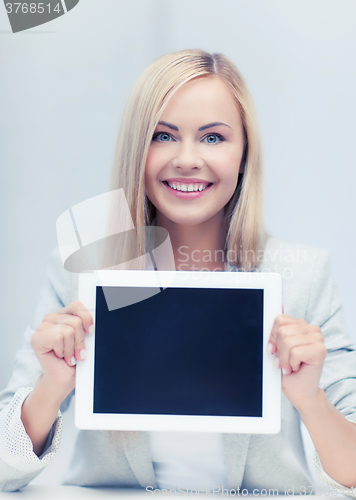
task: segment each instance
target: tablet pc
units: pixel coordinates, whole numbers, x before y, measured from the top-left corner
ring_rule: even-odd
[[[147,271],[115,270],[81,274],[79,280],[79,299],[93,315],[95,330],[93,334],[86,336],[87,359],[76,366],[76,399],[75,420],[80,429],[147,431],[190,431],[232,433],[276,433],[280,431],[281,373],[273,365],[273,357],[266,349],[274,318],[281,313],[282,302],[281,275],[274,273],[242,272],[170,271]]]

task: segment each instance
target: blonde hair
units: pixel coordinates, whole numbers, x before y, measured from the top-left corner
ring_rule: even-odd
[[[245,149],[242,160],[243,174],[239,176],[239,181],[232,197],[225,207],[226,221],[226,242],[225,251],[230,264],[246,270],[251,270],[256,266],[258,252],[264,243],[264,236],[262,220],[262,158],[259,128],[253,101],[243,77],[233,63],[223,54],[209,54],[201,49],[175,51],[165,55],[156,60],[144,70],[133,89],[125,110],[117,142],[111,180],[111,190],[123,188],[125,193],[135,228],[151,225],[155,216],[155,208],[145,194],[145,165],[150,144],[157,124],[170,98],[181,86],[194,79],[215,76],[219,77],[227,86],[236,100],[237,106],[241,114],[244,129]],[[138,235],[141,256],[145,253],[144,232],[140,231]]]

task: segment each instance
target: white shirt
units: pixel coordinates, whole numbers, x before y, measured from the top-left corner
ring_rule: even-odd
[[[150,432],[150,448],[152,461],[157,482],[160,489],[176,489],[180,488],[189,490],[210,489],[216,486],[227,488],[227,479],[223,454],[222,438],[221,434],[213,433],[173,432]]]

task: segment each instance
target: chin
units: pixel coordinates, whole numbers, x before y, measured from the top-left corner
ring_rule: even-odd
[[[171,217],[167,216],[167,220],[168,219],[173,223],[177,224],[178,225],[191,227],[192,226],[196,226],[204,223],[208,221],[213,215],[211,216],[199,217],[195,215],[191,215],[190,217],[189,215],[184,217],[183,216],[179,217]]]

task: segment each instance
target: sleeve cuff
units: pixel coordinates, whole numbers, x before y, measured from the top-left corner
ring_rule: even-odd
[[[356,488],[352,487],[353,488],[348,488],[341,484],[336,481],[327,474],[322,465],[319,458],[317,451],[315,449],[313,461],[318,475],[323,482],[327,486],[331,489],[336,490],[340,493],[344,495],[349,497],[356,498]],[[353,419],[347,419],[355,423],[356,423],[356,419],[352,418]]]
[[[0,458],[9,465],[18,470],[24,472],[29,473],[38,471],[44,468],[54,457],[59,447],[62,432],[63,420],[60,410],[46,441],[44,451],[39,458],[33,451],[33,447],[31,439],[27,434],[21,420],[21,409],[24,401],[33,388],[28,387],[19,389],[15,394],[11,402],[0,413],[0,427],[2,431],[0,434]]]

